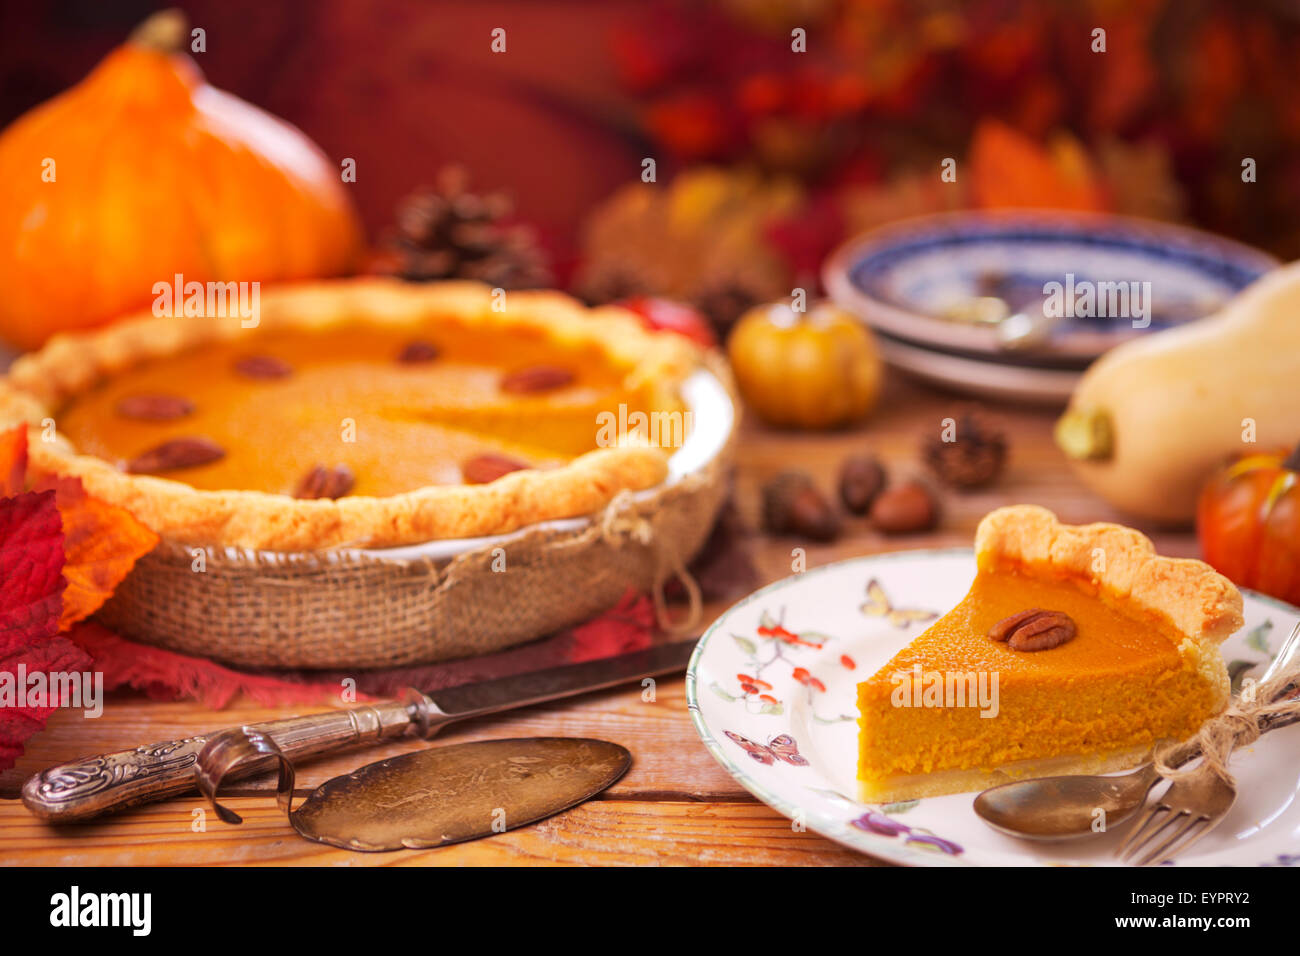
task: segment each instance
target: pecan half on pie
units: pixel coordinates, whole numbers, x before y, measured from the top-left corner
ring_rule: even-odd
[[[42,351],[20,358],[0,384],[0,424],[24,420],[33,426],[31,456],[37,471],[80,476],[91,494],[126,507],[166,538],[187,543],[296,550],[346,546],[380,547],[507,532],[535,522],[594,513],[621,491],[649,488],[665,480],[668,459],[688,423],[679,388],[700,361],[700,351],[679,335],[647,331],[635,317],[618,309],[589,310],[555,292],[510,292],[502,311],[487,287],[468,282],[421,286],[386,280],[356,280],[267,289],[256,328],[243,328],[239,318],[138,316],[93,333],[56,337]],[[620,434],[608,421],[644,421],[662,415],[674,440],[651,445],[641,433]],[[41,441],[40,425],[47,418],[55,422],[55,441]]]
[[[862,801],[880,803],[981,789],[1016,777],[1117,770],[1141,763],[1159,739],[1186,739],[1227,704],[1230,686],[1218,645],[1242,625],[1242,596],[1228,580],[1200,561],[1159,557],[1145,535],[1115,524],[1063,525],[1048,511],[1035,505],[998,508],[983,519],[976,533],[977,575],[966,597],[858,688],[860,716],[859,788]],[[983,707],[945,697],[949,679],[969,692],[982,678],[990,689],[996,676],[996,707]],[[930,701],[917,683],[935,688],[935,678],[945,682]],[[909,682],[916,694],[899,695],[898,689]]]

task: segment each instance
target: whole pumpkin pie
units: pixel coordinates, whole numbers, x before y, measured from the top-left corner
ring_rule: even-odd
[[[504,302],[478,283],[411,285],[389,280],[356,280],[263,291],[255,326],[246,318],[148,316],[126,320],[96,333],[58,336],[39,352],[20,358],[0,384],[0,421],[26,421],[32,426],[31,459],[37,471],[80,476],[90,494],[125,507],[164,537],[187,543],[294,550],[349,546],[381,547],[508,532],[532,523],[594,513],[621,492],[650,488],[666,478],[667,460],[691,424],[679,390],[700,359],[700,351],[680,336],[649,331],[622,309],[589,310],[555,292],[510,292]]]
[[[984,518],[976,533],[977,575],[966,597],[858,688],[860,715],[859,787],[863,802],[887,802],[982,789],[1017,777],[1119,770],[1141,763],[1160,739],[1185,739],[1226,706],[1230,685],[1218,644],[1242,625],[1241,596],[1233,584],[1201,561],[1159,557],[1145,535],[1115,524],[1063,525],[1048,511],[1034,505],[999,508]]]

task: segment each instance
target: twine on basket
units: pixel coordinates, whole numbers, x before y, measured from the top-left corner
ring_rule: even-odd
[[[651,594],[660,626],[669,631],[694,627],[702,613],[702,598],[686,564],[704,544],[728,490],[720,469],[712,469],[697,482],[693,476],[633,501],[625,494],[579,530],[532,529],[509,541],[509,574],[496,573],[494,562],[500,547],[495,541],[442,562],[423,557],[399,560],[363,553],[312,552],[269,556],[255,552],[193,547],[165,541],[142,559],[98,615],[107,626],[144,642],[245,667],[329,668],[402,666],[491,653],[579,623],[613,606],[630,586]],[[671,620],[664,590],[674,576],[680,580],[690,608],[681,622]],[[204,573],[195,573],[196,550],[202,553]]]
[[[1154,759],[1155,767],[1162,777],[1173,779],[1203,772],[1211,772],[1232,786],[1234,778],[1228,767],[1230,756],[1237,747],[1251,744],[1258,739],[1269,722],[1288,716],[1300,716],[1300,699],[1297,695],[1300,667],[1293,667],[1262,684],[1251,686],[1248,693],[1233,698],[1223,714],[1206,722],[1189,743],[1199,744],[1202,761],[1194,767],[1181,769],[1168,763],[1183,744],[1171,744],[1159,748]]]
[[[702,613],[702,596],[698,583],[688,569],[679,548],[669,541],[667,535],[657,533],[653,521],[636,508],[630,491],[624,490],[615,496],[606,508],[600,523],[600,537],[614,547],[621,547],[629,540],[650,548],[654,556],[655,565],[651,589],[657,623],[661,629],[676,634],[692,629],[698,622]],[[668,584],[674,578],[679,581],[686,593],[688,604],[687,614],[679,621],[673,622],[667,606],[665,591]]]

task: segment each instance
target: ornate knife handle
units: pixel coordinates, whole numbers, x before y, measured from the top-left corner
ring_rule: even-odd
[[[305,758],[361,744],[400,737],[413,731],[429,737],[448,719],[427,696],[408,689],[404,699],[280,720],[85,758],[46,769],[26,780],[22,793],[23,804],[36,816],[54,823],[77,821],[131,806],[196,790],[196,764],[207,743],[224,735],[255,734],[271,739],[276,749],[258,759],[243,761],[227,773],[227,777],[244,777],[272,769],[284,759]]]

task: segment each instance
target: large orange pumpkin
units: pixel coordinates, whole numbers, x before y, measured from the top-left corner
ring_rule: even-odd
[[[145,21],[128,42],[111,53],[80,84],[22,116],[0,135],[0,338],[22,347],[37,347],[54,331],[92,326],[154,301],[153,286],[182,274],[185,281],[271,281],[335,275],[352,268],[362,231],[337,167],[296,128],[206,83],[194,61],[180,49],[189,42],[188,26],[181,14],[168,10]]]
[[[1249,455],[1223,469],[1204,487],[1198,503],[1197,528],[1203,558],[1232,581],[1295,604],[1300,604],[1300,447],[1289,454],[1284,451]]]

